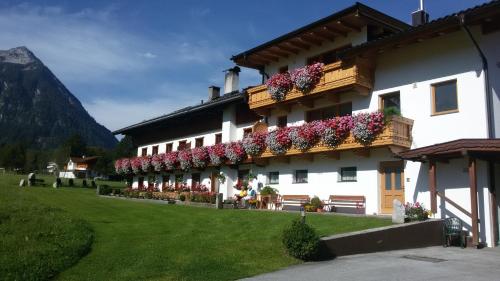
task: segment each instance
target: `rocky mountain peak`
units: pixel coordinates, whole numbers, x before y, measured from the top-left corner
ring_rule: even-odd
[[[23,65],[27,64],[32,63],[38,60],[32,52],[27,48],[23,46],[20,47],[12,48],[8,50],[0,50],[0,62],[12,63],[17,64],[23,64]]]

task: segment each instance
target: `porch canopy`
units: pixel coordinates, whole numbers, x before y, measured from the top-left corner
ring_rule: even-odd
[[[399,153],[398,156],[405,160],[424,162],[429,162],[429,187],[431,198],[431,212],[437,213],[437,195],[472,219],[472,240],[474,247],[479,244],[478,212],[477,189],[476,159],[483,160],[493,164],[495,162],[500,163],[500,139],[460,139],[452,141],[404,151]],[[450,199],[446,197],[444,193],[437,192],[436,167],[436,162],[446,163],[451,159],[457,158],[468,158],[468,166],[471,208],[470,212],[465,209]]]

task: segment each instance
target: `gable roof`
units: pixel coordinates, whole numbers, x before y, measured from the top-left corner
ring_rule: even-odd
[[[266,52],[274,52],[275,56],[279,56],[280,52],[283,54],[287,52],[292,54],[295,47],[291,46],[295,44],[304,46],[310,44],[308,38],[312,41],[316,40],[320,40],[324,41],[326,37],[345,36],[350,30],[362,28],[351,20],[355,18],[359,23],[364,24],[368,22],[385,28],[394,32],[398,32],[408,29],[410,25],[361,3],[357,2],[349,7],[321,19],[299,28],[253,48],[235,55],[231,59],[237,64],[243,66],[257,69],[263,65],[256,56],[263,56],[259,59],[265,59],[272,60],[272,55]],[[272,51],[271,49],[276,47],[279,48]],[[316,33],[322,36],[315,36]],[[306,40],[301,39],[307,36]],[[300,41],[294,43],[294,40]]]
[[[112,132],[114,134],[125,134],[130,131],[137,128],[142,127],[153,124],[172,119],[179,117],[185,116],[192,113],[210,109],[214,108],[218,106],[225,105],[238,102],[243,101],[245,97],[244,94],[238,91],[233,92],[225,94],[219,97],[209,101],[196,105],[183,108],[164,115],[140,122]]]
[[[460,23],[459,16],[463,16],[466,24],[476,24],[482,20],[500,15],[500,1],[494,0],[489,2],[466,9],[433,20],[425,24],[417,26],[413,26],[403,31],[385,36],[372,41],[367,42],[340,52],[339,55],[344,57],[366,52],[369,51],[378,51],[384,48],[389,48],[395,45],[400,46],[403,41],[413,38],[417,40],[429,37],[433,37],[442,35],[446,33],[455,31],[460,28]],[[408,43],[414,43],[413,41]]]

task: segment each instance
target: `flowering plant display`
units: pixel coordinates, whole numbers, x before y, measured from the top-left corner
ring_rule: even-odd
[[[371,113],[360,113],[352,116],[353,125],[351,131],[355,140],[359,142],[364,145],[370,144],[375,138],[384,128],[384,117],[383,113],[379,112],[375,112]]]
[[[154,171],[159,172],[163,170],[164,166],[163,160],[164,156],[162,155],[156,154],[152,156],[151,160],[151,164],[153,167]]]
[[[413,204],[408,202],[404,205],[405,209],[405,221],[422,221],[428,219],[429,215],[429,210],[425,209],[422,203],[417,202]]]
[[[165,184],[162,189],[162,192],[174,192],[175,190],[175,186],[170,184]]]
[[[176,151],[171,151],[173,152],[169,152],[163,155],[163,162],[166,170],[173,170],[175,169],[178,162],[178,152]]]
[[[116,160],[114,165],[115,169],[115,171],[117,174],[121,174],[122,172],[122,159],[117,159],[119,160]]]
[[[211,146],[207,148],[211,164],[217,166],[221,165],[224,161],[225,155],[225,145],[221,143]]]
[[[232,142],[226,145],[225,154],[226,158],[233,164],[236,164],[244,160],[247,156],[245,150],[241,141],[236,141],[238,142]]]
[[[141,158],[137,157],[135,157],[130,161],[131,167],[133,172],[137,174],[141,172],[142,163],[141,162]]]
[[[266,144],[265,140],[266,140],[267,133],[257,132],[255,132],[248,135],[244,138],[242,143],[246,153],[251,156],[257,156],[261,154],[265,149],[266,148]]]
[[[208,163],[209,157],[206,147],[196,147],[191,150],[192,156],[192,163],[194,168],[199,168],[201,169],[206,167]]]
[[[179,151],[178,156],[179,165],[181,169],[182,170],[186,171],[192,168],[193,165],[192,160],[192,154],[190,149],[185,149],[187,150],[183,150]]]
[[[314,63],[314,64],[303,66],[305,67],[298,68],[291,72],[290,76],[294,86],[299,90],[304,93],[311,91],[314,87],[320,80],[322,75],[323,63]]]
[[[131,164],[129,159],[125,158],[123,159],[121,159],[121,173],[124,174],[129,174],[131,171]]]
[[[151,166],[152,157],[148,155],[144,156],[143,156],[140,158],[141,162],[141,168],[143,172],[147,172],[151,170],[152,164]]]
[[[196,192],[208,192],[208,187],[206,185],[202,184],[196,184],[191,187],[191,191]]]
[[[299,126],[290,128],[289,133],[289,137],[294,147],[299,150],[303,151],[307,150],[316,144],[319,138],[317,128],[319,122],[314,121],[314,122],[309,123]]]
[[[270,77],[266,82],[267,89],[270,94],[272,99],[276,101],[280,101],[284,100],[287,93],[293,88],[293,84],[289,72],[284,72],[286,73],[277,73]]]
[[[291,144],[291,140],[289,136],[289,134],[290,128],[286,127],[282,128],[280,128],[276,130],[269,132],[266,138],[266,144],[272,153],[277,155],[286,153],[286,151],[290,148]]]
[[[343,116],[341,117],[336,117],[331,119],[323,120],[318,127],[319,133],[321,137],[322,142],[326,145],[332,148],[336,147],[345,140],[349,133],[352,127],[352,116]]]

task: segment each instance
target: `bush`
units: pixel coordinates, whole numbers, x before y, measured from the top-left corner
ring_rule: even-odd
[[[112,195],[120,195],[122,194],[122,190],[118,188],[113,188],[111,192]]]
[[[302,260],[312,260],[317,258],[319,253],[319,237],[316,233],[314,229],[305,223],[302,223],[300,219],[295,219],[290,226],[284,229],[282,239],[283,244],[287,250],[289,255]]]
[[[185,201],[186,199],[186,198],[185,194],[180,194],[179,197],[180,202],[181,201]]]
[[[261,195],[274,195],[278,193],[278,190],[274,188],[273,188],[270,186],[266,186],[262,188],[260,192]]]
[[[317,209],[321,209],[323,206],[323,202],[318,198],[320,197],[315,196],[311,199],[310,203],[311,205],[314,209],[315,212]]]
[[[406,203],[405,206],[405,221],[409,222],[414,221],[423,221],[428,219],[429,210],[425,209],[423,205],[418,202],[414,204],[410,203]]]
[[[195,192],[190,194],[190,200],[191,202],[195,202],[208,203],[215,204],[216,200],[216,194],[208,192]]]
[[[74,180],[73,179],[69,179],[68,181],[68,185],[69,187],[73,187],[74,185]]]
[[[98,194],[101,195],[107,195],[111,194],[113,190],[110,186],[106,185],[99,185],[99,187]]]

